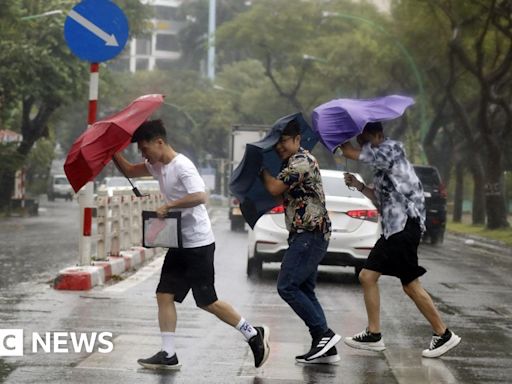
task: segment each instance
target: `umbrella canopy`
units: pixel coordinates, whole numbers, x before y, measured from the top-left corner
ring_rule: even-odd
[[[340,145],[361,133],[365,125],[369,122],[380,122],[394,119],[402,115],[407,107],[414,104],[414,100],[409,97],[397,95],[392,95],[371,99],[334,99],[315,108],[312,114],[313,129],[319,133],[322,142],[332,153]]]
[[[159,94],[152,94],[142,96],[136,99],[121,111],[103,120],[96,122],[83,133],[74,143],[68,153],[64,166],[65,173],[75,192],[79,191],[88,181],[92,181],[112,158],[115,153],[124,149],[130,144],[133,133],[164,101],[164,96]]]
[[[258,175],[259,170],[263,165],[274,177],[278,174],[282,165],[282,161],[273,148],[275,144],[277,144],[284,129],[288,123],[295,120],[299,124],[301,132],[301,146],[310,151],[318,141],[318,136],[310,127],[303,117],[301,113],[297,113],[280,118],[275,122],[271,129],[264,138],[257,142],[247,144],[243,159],[231,175],[230,185],[230,189],[234,196],[236,196],[240,202],[240,208],[247,223],[253,228],[259,218],[277,204],[276,200],[265,188]]]

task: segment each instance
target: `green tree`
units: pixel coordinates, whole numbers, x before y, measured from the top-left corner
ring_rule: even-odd
[[[0,43],[0,115],[13,129],[23,134],[23,140],[16,149],[17,156],[23,164],[34,144],[39,138],[48,136],[51,117],[59,108],[85,92],[88,78],[86,63],[81,62],[71,54],[63,38],[64,17],[61,15],[23,20],[22,16],[37,15],[52,10],[60,9],[66,11],[73,6],[74,2],[64,3],[58,0],[50,0],[43,2],[35,0],[22,0],[3,7],[0,16],[2,39]],[[129,18],[132,34],[140,32],[144,26],[145,7],[137,0],[124,0],[117,3],[126,11]],[[8,204],[12,193],[14,173],[10,171],[2,171],[0,182],[0,207]]]

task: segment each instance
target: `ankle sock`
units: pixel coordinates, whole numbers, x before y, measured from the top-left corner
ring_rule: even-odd
[[[175,350],[174,339],[175,333],[173,332],[161,332],[162,342],[162,350],[166,352],[169,358],[175,354]]]
[[[236,329],[240,331],[243,335],[245,337],[246,341],[250,340],[253,336],[257,335],[257,331],[242,317],[238,324],[236,325]]]

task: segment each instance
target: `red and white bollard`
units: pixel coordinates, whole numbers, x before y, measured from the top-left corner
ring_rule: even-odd
[[[94,204],[93,187],[93,182],[88,182],[79,192],[78,196],[80,211],[81,231],[79,241],[79,265],[90,265],[91,261],[92,243],[91,234],[92,236],[92,213]],[[88,128],[96,122],[99,79],[99,63],[91,63],[90,70],[89,104],[88,109]]]

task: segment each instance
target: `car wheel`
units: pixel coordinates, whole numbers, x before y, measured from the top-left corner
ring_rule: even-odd
[[[238,218],[236,219],[231,219],[231,231],[243,231],[245,227],[245,221],[242,219]]]
[[[247,275],[251,278],[257,278],[261,277],[262,273],[262,261],[260,257],[256,254],[251,258],[248,258],[247,267]]]
[[[438,244],[442,244],[444,240],[444,233],[441,232],[441,233],[432,234],[430,238],[431,245],[432,244],[434,245]]]
[[[357,281],[359,281],[359,275],[362,269],[362,266],[358,266],[354,267],[354,276]]]

